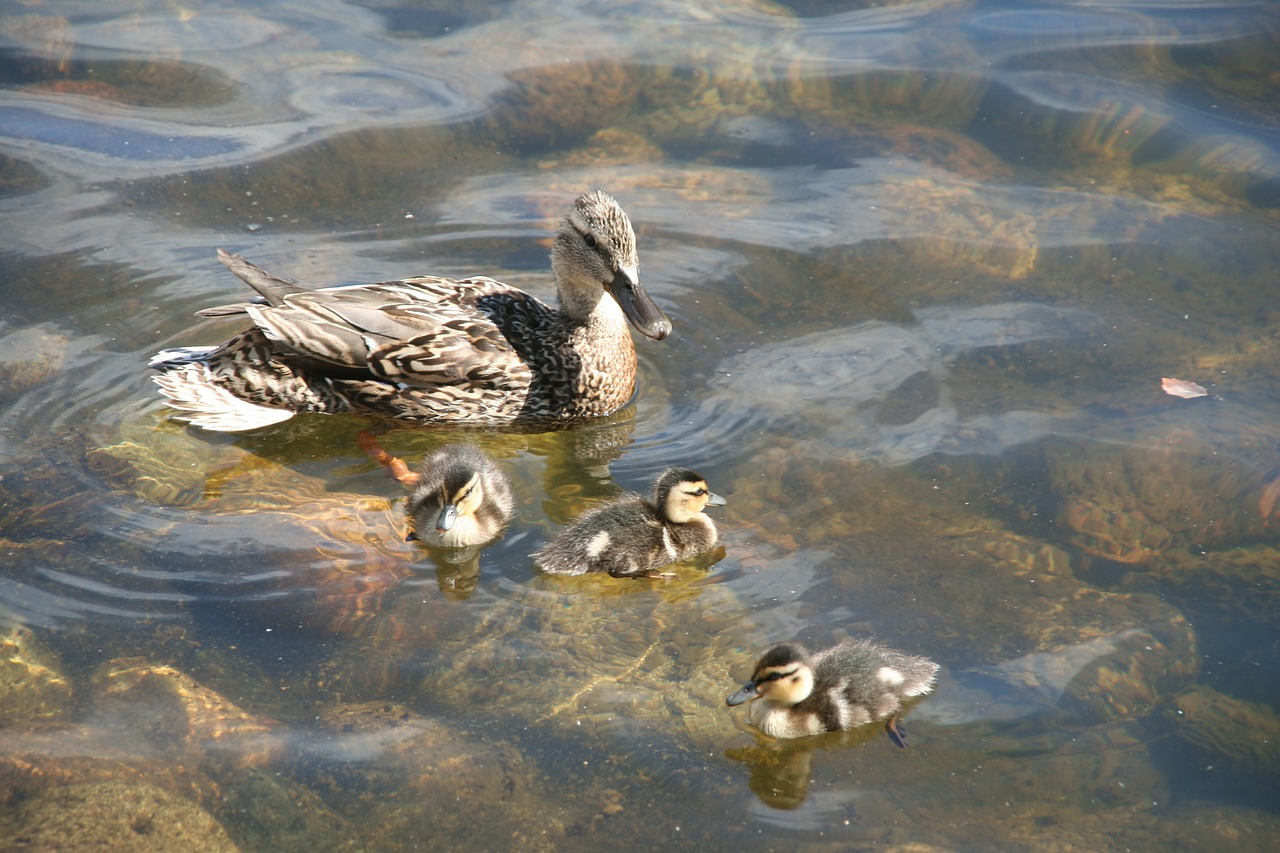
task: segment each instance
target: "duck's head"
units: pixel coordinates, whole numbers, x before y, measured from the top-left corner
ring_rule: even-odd
[[[405,541],[411,541],[430,535],[444,536],[457,526],[460,519],[465,521],[474,518],[485,500],[485,486],[483,473],[469,466],[455,465],[447,469],[443,478],[437,484],[420,486],[409,499],[407,509],[412,529]]]
[[[655,485],[655,505],[661,509],[664,516],[675,523],[686,523],[708,506],[719,506],[727,504],[725,499],[709,491],[706,481],[700,474],[685,468],[673,468],[665,471],[659,477]]]
[[[736,706],[755,699],[764,698],[770,702],[785,706],[792,706],[806,699],[812,692],[814,685],[814,674],[809,662],[809,655],[803,647],[792,644],[784,644],[775,647],[765,654],[758,662],[752,677],[744,686],[726,699],[726,705]]]
[[[671,330],[670,321],[647,293],[639,281],[635,235],[629,219],[616,200],[602,191],[596,190],[576,199],[556,235],[551,254],[552,265],[559,286],[562,306],[566,312],[578,319],[589,317],[604,292],[609,294],[635,329],[650,339],[660,340],[668,336]]]

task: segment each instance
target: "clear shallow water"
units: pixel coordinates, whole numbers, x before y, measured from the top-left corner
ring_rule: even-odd
[[[598,848],[602,843],[704,849],[932,845],[941,849],[1265,848],[1275,832],[1276,654],[1276,267],[1280,166],[1273,99],[1279,22],[1272,6],[1248,4],[1013,5],[920,3],[857,10],[819,3],[585,4],[517,2],[458,9],[404,4],[79,5],[51,2],[0,17],[0,216],[3,226],[0,346],[1,614],[15,633],[0,749],[10,801],[0,820],[36,839],[40,814],[122,815],[149,785],[182,792],[150,824],[167,833],[193,803],[242,849]],[[356,448],[357,418],[304,418],[242,437],[191,432],[167,420],[143,366],[156,348],[222,341],[234,325],[195,319],[193,311],[243,296],[213,255],[218,245],[316,286],[430,273],[488,273],[547,294],[547,237],[567,201],[593,185],[616,194],[637,224],[644,282],[676,323],[672,340],[641,345],[642,389],[635,407],[609,423],[562,434],[475,437],[511,471],[522,510],[513,530],[471,569],[440,564],[402,541],[401,495]],[[863,632],[941,662],[944,679],[910,714],[911,750],[896,751],[878,728],[781,746],[759,740],[722,703],[768,644],[796,638],[818,645]],[[725,496],[723,559],[662,584],[539,578],[527,555],[580,510],[675,463],[694,465]],[[450,435],[402,431],[385,444],[411,462]],[[1162,375],[1199,381],[1213,397],[1181,402],[1159,392]],[[59,801],[49,778],[81,793]]]

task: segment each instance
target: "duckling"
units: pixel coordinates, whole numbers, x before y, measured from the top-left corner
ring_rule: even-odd
[[[411,472],[403,461],[386,453],[366,429],[359,434],[359,442],[368,454],[387,469],[387,474],[413,490],[405,510],[411,528],[405,541],[420,541],[431,547],[460,549],[484,545],[497,538],[514,517],[515,503],[509,479],[488,455],[472,444],[456,443],[439,447],[426,456],[417,472]]]
[[[906,748],[905,733],[897,724],[903,698],[930,693],[939,665],[925,658],[910,655],[865,639],[854,639],[812,654],[798,644],[781,644],[771,649],[758,661],[751,680],[725,700],[730,707],[760,698],[764,701],[750,707],[749,721],[764,734],[779,738],[794,738],[825,732],[847,730],[879,720],[886,720],[886,730],[896,745]]]
[[[675,578],[675,573],[657,571],[660,567],[707,552],[716,544],[718,537],[714,522],[702,512],[705,507],[725,505],[725,499],[709,491],[702,475],[685,468],[670,468],[656,479],[652,501],[637,494],[627,494],[585,513],[573,522],[553,541],[535,553],[532,558],[544,571],[555,574],[580,575],[595,572],[607,572],[614,577]]]
[[[644,336],[658,341],[670,334],[672,324],[640,284],[634,232],[627,215],[612,196],[598,190],[576,198],[556,233],[550,256],[560,307],[549,306],[526,292],[482,275],[460,280],[429,275],[373,284],[306,289],[278,277],[235,255],[219,250],[219,260],[260,294],[251,301],[204,309],[202,317],[246,317],[253,325],[218,347],[172,347],[153,356],[154,379],[179,419],[209,430],[235,432],[281,422],[301,412],[378,415],[430,424],[570,426],[618,411],[635,395],[636,355],[628,323]]]

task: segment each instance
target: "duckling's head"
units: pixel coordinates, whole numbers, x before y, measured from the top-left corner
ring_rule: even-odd
[[[668,520],[680,524],[687,523],[702,511],[707,505],[716,506],[726,505],[725,499],[709,491],[706,481],[700,474],[686,468],[672,468],[663,472],[656,481],[654,502]]]
[[[408,541],[424,538],[448,538],[449,532],[459,525],[461,519],[464,523],[474,518],[485,500],[484,473],[468,465],[454,464],[445,469],[441,478],[431,484],[423,483],[410,497],[406,510],[411,520],[412,530],[407,537]]]
[[[751,680],[725,700],[727,705],[736,706],[748,701],[763,698],[772,703],[785,706],[792,706],[806,699],[812,692],[814,685],[814,674],[809,662],[809,655],[803,647],[793,644],[784,644],[775,647],[766,653],[757,664]]]
[[[558,283],[562,307],[573,319],[585,321],[593,312],[604,293],[608,293],[638,332],[654,340],[664,339],[671,332],[671,323],[640,284],[635,236],[630,220],[615,199],[602,191],[596,190],[576,199],[556,235],[551,254],[552,266]]]

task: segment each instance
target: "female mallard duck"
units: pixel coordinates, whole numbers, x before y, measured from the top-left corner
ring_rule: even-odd
[[[214,317],[247,315],[255,325],[220,346],[170,349],[158,353],[150,363],[161,372],[155,380],[181,420],[215,431],[241,431],[283,421],[300,412],[373,414],[430,424],[567,424],[616,411],[630,401],[635,389],[636,355],[626,321],[648,337],[659,341],[669,335],[671,324],[640,284],[634,233],[627,215],[612,197],[598,190],[577,198],[556,234],[550,258],[559,296],[558,310],[520,290],[484,276],[460,280],[426,276],[385,283],[306,290],[274,276],[235,255],[218,250],[220,261],[261,295],[254,301],[206,309],[199,314]]]
[[[703,477],[687,468],[671,468],[662,473],[656,481],[652,502],[637,494],[624,495],[584,514],[572,523],[553,541],[533,555],[534,562],[548,573],[575,575],[604,571],[615,577],[675,577],[673,573],[657,571],[663,566],[707,552],[716,544],[718,536],[714,523],[701,511],[707,506],[725,505],[725,500],[709,491]]]
[[[749,721],[764,734],[779,738],[792,738],[833,731],[848,730],[878,720],[886,720],[886,729],[896,744],[906,748],[905,735],[896,723],[903,698],[930,693],[939,666],[930,660],[902,652],[859,638],[810,655],[801,645],[781,644],[768,651],[757,663],[751,680],[725,700],[730,707],[752,700],[764,699],[750,708]]]
[[[417,472],[411,472],[403,461],[386,453],[367,430],[359,434],[360,444],[371,457],[387,469],[388,474],[413,490],[405,510],[411,529],[405,541],[418,541],[435,548],[467,548],[487,544],[498,537],[515,515],[515,502],[508,478],[489,456],[473,445],[462,443],[449,444],[436,449],[426,456]]]

